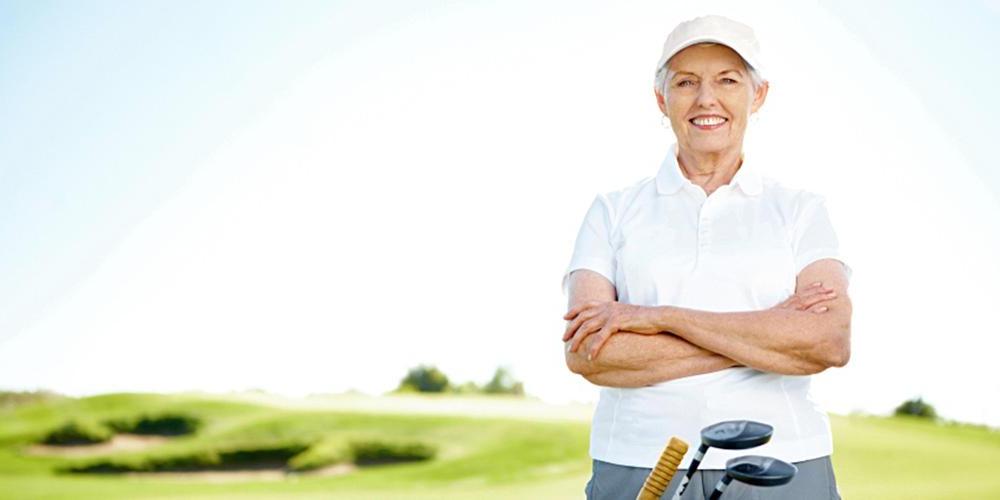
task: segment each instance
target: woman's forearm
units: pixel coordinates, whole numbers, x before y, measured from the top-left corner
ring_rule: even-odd
[[[664,363],[654,363],[644,368],[635,370],[612,368],[602,368],[592,373],[581,375],[586,379],[596,385],[607,387],[626,388],[632,388],[643,387],[695,375],[709,373],[736,366],[735,362],[720,355],[707,353]]]
[[[807,298],[804,310],[797,307],[788,307],[788,301],[764,310],[741,312],[711,312],[668,306],[651,307],[653,328],[658,331],[665,330],[707,350],[723,355],[743,365],[764,371],[793,375],[805,375],[820,372],[830,367],[843,366],[849,361],[852,303],[847,293],[848,277],[842,264],[835,259],[823,259],[806,266],[798,275],[795,297]],[[816,284],[828,288],[829,292],[814,293]],[[812,309],[811,304],[822,304],[822,309]]]
[[[785,309],[770,309],[759,311],[718,313],[667,306],[655,307],[658,325],[677,336],[705,349],[722,355],[744,365],[768,372],[799,375],[815,373],[832,366],[844,366],[849,356],[850,302],[842,300],[827,313],[821,314]]]
[[[566,351],[566,363],[572,371],[582,375],[595,384],[616,387],[638,387],[698,374],[708,373],[738,365],[733,361],[670,334],[647,335],[628,332],[620,332],[611,337],[602,349],[600,358],[588,361],[585,348],[575,352]]]

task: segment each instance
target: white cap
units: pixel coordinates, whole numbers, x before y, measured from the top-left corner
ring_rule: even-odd
[[[656,73],[668,62],[671,57],[685,48],[700,43],[717,43],[727,46],[735,51],[754,69],[761,73],[760,46],[751,27],[721,16],[710,15],[692,19],[678,24],[669,35],[664,45],[662,54],[656,68]]]

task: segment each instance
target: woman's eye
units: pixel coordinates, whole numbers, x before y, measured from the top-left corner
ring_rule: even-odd
[[[737,80],[730,78],[723,78],[722,81],[723,83],[728,84],[734,84],[738,83]]]
[[[690,80],[689,80],[683,80],[677,84],[681,87],[690,86],[694,84],[694,82]]]

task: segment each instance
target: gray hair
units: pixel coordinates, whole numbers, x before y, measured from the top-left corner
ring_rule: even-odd
[[[674,73],[669,68],[669,60],[656,71],[654,88],[663,96],[665,101],[668,97],[668,92],[667,83],[672,77]],[[751,65],[741,57],[740,58],[749,74],[753,90],[756,91],[765,81],[756,68]],[[719,44],[707,43],[703,45],[717,45]]]

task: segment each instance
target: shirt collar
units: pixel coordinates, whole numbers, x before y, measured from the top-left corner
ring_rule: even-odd
[[[677,193],[684,185],[695,185],[686,178],[680,168],[677,158],[677,146],[675,142],[670,148],[668,153],[662,162],[656,177],[657,193],[663,195],[669,195]],[[762,180],[759,174],[748,159],[744,152],[742,165],[735,175],[731,183],[736,185],[748,196],[759,195],[762,191]]]

